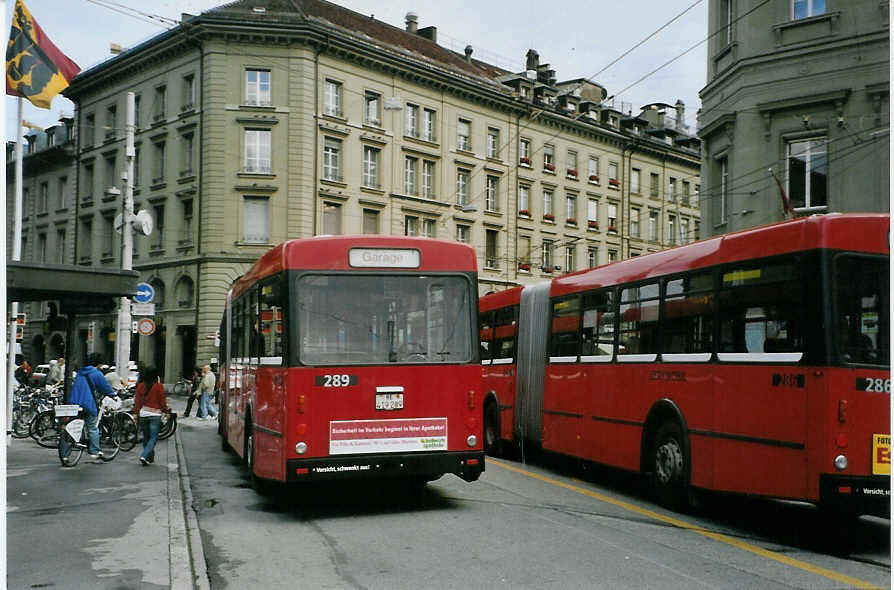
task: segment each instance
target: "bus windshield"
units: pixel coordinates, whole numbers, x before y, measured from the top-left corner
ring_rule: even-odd
[[[469,363],[472,359],[471,285],[466,277],[422,275],[304,275],[298,279],[294,309],[298,324],[299,362],[305,365],[361,365],[394,363],[431,364]]]
[[[875,365],[887,368],[890,362],[889,339],[890,330],[889,317],[889,259],[855,254],[840,254],[835,259],[836,322],[837,348],[840,360],[845,363]]]

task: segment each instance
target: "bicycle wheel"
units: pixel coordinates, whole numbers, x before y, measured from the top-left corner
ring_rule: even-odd
[[[190,384],[184,380],[181,380],[174,384],[173,390],[174,394],[179,395],[185,395],[189,392]]]
[[[55,415],[53,410],[47,410],[40,413],[31,424],[29,435],[41,446],[47,448],[56,448],[59,443],[59,431],[56,424]]]
[[[29,434],[30,426],[37,413],[33,408],[21,408],[13,417],[12,431],[11,435],[15,438],[26,438]]]
[[[63,429],[59,438],[58,453],[62,467],[74,467],[79,461],[83,452],[83,448],[77,445],[69,433]]]
[[[114,419],[116,423],[117,432],[120,448],[120,450],[127,452],[131,450],[136,444],[139,437],[136,419],[131,414],[124,412],[117,412]]]
[[[99,426],[100,434],[100,449],[102,453],[101,457],[103,461],[110,461],[114,459],[120,450],[120,435],[117,421],[108,416],[104,416]]]
[[[173,435],[177,427],[177,415],[174,411],[170,413],[162,415],[162,422],[158,438],[160,440],[166,439]]]

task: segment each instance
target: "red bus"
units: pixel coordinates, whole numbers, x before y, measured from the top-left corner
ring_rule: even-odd
[[[510,442],[650,475],[658,499],[667,506],[682,507],[692,488],[810,501],[842,511],[888,513],[890,493],[889,216],[885,214],[831,214],[804,218],[738,232],[484,296],[479,303],[480,346],[486,394],[483,409],[486,449]]]
[[[422,483],[450,472],[472,482],[485,470],[481,431],[482,376],[474,332],[477,320],[477,275],[475,251],[467,245],[430,239],[378,236],[329,236],[286,241],[268,251],[236,282],[228,294],[221,330],[221,398],[220,429],[224,449],[233,448],[243,459],[254,486],[260,491],[272,482],[299,482],[369,476],[403,478]]]

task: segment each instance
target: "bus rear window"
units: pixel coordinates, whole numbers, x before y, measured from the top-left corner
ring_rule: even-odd
[[[889,266],[888,259],[854,254],[841,254],[834,259],[834,276],[836,341],[833,345],[838,352],[839,360],[845,363],[877,365],[887,368],[890,362],[889,339],[890,330]]]
[[[296,297],[293,303],[298,325],[298,360],[304,365],[358,365],[396,363],[466,363],[472,359],[471,285],[465,277],[413,275],[396,276],[376,275],[305,275],[298,280]]]

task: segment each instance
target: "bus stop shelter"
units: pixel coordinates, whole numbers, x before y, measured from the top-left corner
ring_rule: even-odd
[[[130,271],[69,265],[34,264],[7,261],[7,302],[59,301],[58,314],[65,317],[65,352],[66,366],[71,367],[72,340],[78,315],[109,313],[115,308],[118,298],[124,296],[131,297],[136,294],[139,274],[135,271]],[[67,392],[70,371],[66,371],[65,388]]]

